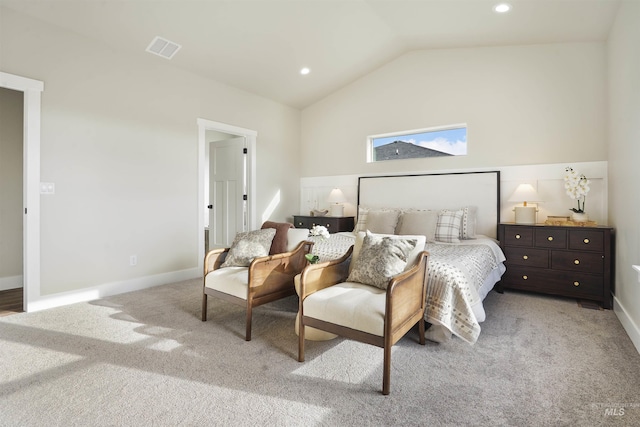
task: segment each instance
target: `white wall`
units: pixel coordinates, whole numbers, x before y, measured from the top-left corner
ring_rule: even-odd
[[[511,165],[595,161],[606,160],[606,57],[604,44],[586,43],[417,51],[406,54],[302,111],[302,176],[314,176],[449,169]],[[366,137],[370,135],[467,122],[468,128],[468,156],[463,156],[366,163]]]
[[[186,271],[198,277],[198,241],[202,231],[197,228],[202,209],[198,204],[198,117],[257,131],[257,215],[262,214],[277,193],[285,194],[271,216],[272,220],[282,220],[298,209],[299,111],[282,105],[173,68],[167,60],[147,54],[142,46],[138,55],[115,52],[107,46],[3,8],[0,12],[0,38],[2,42],[2,71],[43,81],[45,85],[42,100],[41,181],[55,182],[55,195],[41,197],[41,295],[53,295],[115,284],[122,290],[146,277]],[[129,255],[138,256],[138,266],[129,267]],[[287,168],[273,168],[274,159],[291,166]]]
[[[22,183],[23,133],[22,129],[23,117],[23,92],[0,88],[0,290],[22,287],[23,263],[23,241],[22,230],[23,206]]]
[[[616,284],[614,308],[633,341],[640,352],[640,286],[638,272],[632,269],[633,264],[640,265],[640,192],[637,187],[640,182],[640,170],[638,163],[640,159],[640,61],[640,25],[640,2],[626,1],[621,4],[614,26],[611,32],[608,45],[609,99],[609,180],[610,184],[609,201],[611,224],[616,227]]]

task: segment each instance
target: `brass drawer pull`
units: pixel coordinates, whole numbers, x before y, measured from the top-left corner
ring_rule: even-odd
[[[518,234],[516,234],[515,237],[515,239],[519,239],[522,237]]]
[[[527,281],[528,277],[527,275],[523,275],[522,277],[525,281],[526,279]]]
[[[332,224],[326,224],[326,228],[330,228],[330,225]]]
[[[580,263],[581,262],[577,259],[573,261],[575,262],[574,263],[575,265],[579,265]]]
[[[574,281],[574,286],[578,287],[580,284],[578,281]]]
[[[588,238],[586,238],[582,241],[586,244],[588,244],[590,242]]]
[[[550,236],[546,239],[549,241],[553,241],[553,237],[551,236]]]
[[[527,260],[528,258],[527,254],[526,256],[525,254],[523,257],[524,260]]]

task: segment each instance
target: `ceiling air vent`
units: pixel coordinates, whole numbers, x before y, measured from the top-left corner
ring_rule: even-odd
[[[159,56],[163,57],[170,60],[181,47],[182,46],[158,36],[156,36],[149,45],[146,50],[146,51]]]

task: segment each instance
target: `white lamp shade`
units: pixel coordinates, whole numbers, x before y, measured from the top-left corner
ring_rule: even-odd
[[[527,202],[534,202],[532,203],[543,202],[537,192],[531,184],[520,184],[511,196],[508,201],[513,202],[524,202],[525,207]]]
[[[346,198],[343,192],[338,188],[334,188],[330,193],[328,198],[327,200],[328,202],[333,204],[342,203],[346,202]]]

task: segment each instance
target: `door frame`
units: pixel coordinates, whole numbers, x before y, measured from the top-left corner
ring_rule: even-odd
[[[41,295],[40,270],[40,162],[41,116],[41,94],[44,89],[44,82],[6,73],[0,71],[0,87],[23,92],[24,96],[23,129],[23,202],[24,209],[23,224],[23,311],[29,312],[32,304],[36,302]]]
[[[230,134],[245,138],[247,149],[247,197],[248,229],[252,230],[256,229],[256,207],[254,190],[256,187],[256,149],[257,131],[200,118],[197,119],[198,133],[198,229],[197,233],[198,239],[198,267],[202,272],[204,264],[204,207],[206,204],[204,191],[205,169],[209,167],[206,161],[205,151],[207,130],[216,131]]]

